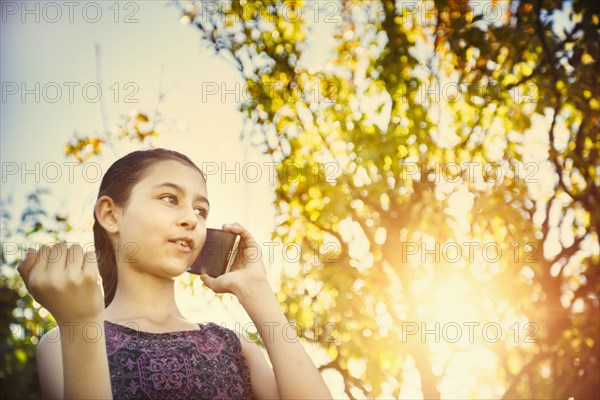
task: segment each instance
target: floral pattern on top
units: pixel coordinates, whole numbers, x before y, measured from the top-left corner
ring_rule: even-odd
[[[192,399],[253,399],[249,370],[243,354],[240,340],[234,331],[213,323],[199,324],[198,330],[163,333],[153,333],[136,330],[130,327],[105,321],[106,343],[113,399],[154,399],[169,400]]]

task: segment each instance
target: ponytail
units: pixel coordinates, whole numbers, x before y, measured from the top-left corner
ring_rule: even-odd
[[[104,293],[105,309],[111,303],[115,295],[118,279],[115,254],[109,238],[106,232],[96,219],[93,226],[94,241],[99,272],[102,278],[102,282]]]

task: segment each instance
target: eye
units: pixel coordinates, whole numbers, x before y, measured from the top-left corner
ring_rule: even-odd
[[[208,216],[208,212],[209,213],[207,209],[202,207],[197,207],[199,208],[195,208],[197,215],[203,217],[205,220]],[[170,195],[165,195],[159,198],[162,199],[170,199],[173,201],[167,201],[170,203],[176,205],[177,203],[177,197],[174,195],[172,195],[168,194]]]
[[[173,199],[174,201],[175,202],[170,202],[169,200],[169,203],[175,204],[177,203],[177,199],[176,196],[172,195],[164,195],[166,196],[162,196],[161,199]]]
[[[195,211],[197,211],[198,215],[204,218],[205,220],[208,216],[208,210],[204,208],[196,208]]]

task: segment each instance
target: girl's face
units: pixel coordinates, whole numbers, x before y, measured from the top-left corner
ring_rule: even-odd
[[[132,268],[166,278],[172,278],[185,272],[198,256],[206,238],[206,220],[209,209],[207,190],[204,178],[197,170],[178,161],[168,160],[158,162],[151,166],[143,179],[133,187],[128,204],[123,208],[117,208],[118,234],[118,245],[114,244],[117,262],[127,264],[127,268]]]

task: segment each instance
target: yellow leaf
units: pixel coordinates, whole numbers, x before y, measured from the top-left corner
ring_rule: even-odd
[[[594,60],[592,56],[588,53],[587,52],[583,54],[581,58],[581,62],[584,64],[589,64],[594,62]]]
[[[327,354],[330,358],[334,360],[337,359],[338,355],[338,352],[336,346],[330,346],[327,350]]]

